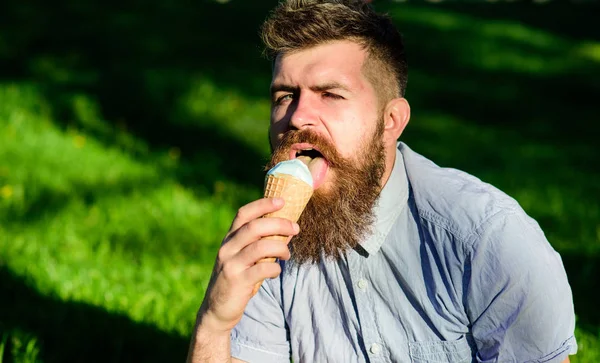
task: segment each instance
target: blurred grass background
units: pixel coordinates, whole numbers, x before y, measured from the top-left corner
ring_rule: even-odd
[[[202,299],[217,248],[238,206],[261,196],[262,166],[268,157],[267,130],[269,110],[270,63],[261,58],[257,29],[276,1],[173,1],[12,0],[0,2],[0,362],[183,362],[197,309]],[[600,199],[598,138],[600,127],[597,104],[600,93],[600,27],[596,26],[600,8],[595,2],[431,3],[414,2],[396,3],[377,0],[374,6],[391,14],[406,37],[410,68],[408,95],[414,114],[402,140],[440,165],[463,169],[511,194],[540,223],[551,243],[562,255],[574,293],[578,323],[579,353],[572,362],[600,362],[600,314],[597,309],[600,284]]]

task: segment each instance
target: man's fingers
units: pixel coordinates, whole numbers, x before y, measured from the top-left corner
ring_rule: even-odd
[[[247,245],[264,237],[280,235],[285,236],[293,236],[300,232],[298,224],[287,219],[276,217],[264,218],[256,219],[246,224],[237,231],[233,237],[236,241],[231,241],[240,249],[244,248]]]
[[[290,253],[287,244],[277,241],[266,239],[262,239],[251,244],[230,259],[224,262],[223,267],[223,272],[226,278],[230,280],[237,280],[241,277],[246,280],[247,269],[251,267],[263,258],[272,257],[283,259],[289,259]]]
[[[228,236],[228,240],[221,248],[219,252],[219,260],[224,261],[236,254],[247,246],[265,237],[278,235],[287,236],[294,236],[299,232],[299,228],[298,224],[282,218],[272,217],[274,218],[261,218],[253,220],[247,223],[232,234]]]
[[[260,260],[268,257],[272,257],[286,260],[290,258],[290,252],[287,244],[280,241],[266,239],[262,239],[249,245],[236,255],[224,262],[222,272],[224,278],[234,284],[239,284],[242,280],[245,283],[255,283],[272,275],[267,275],[249,278],[248,273],[254,266]],[[257,265],[266,264],[273,264],[271,263],[260,263]]]
[[[279,264],[263,263],[257,265],[271,265],[255,268],[256,263],[265,258],[271,257],[286,260],[290,258],[290,253],[286,241],[270,240],[269,236],[294,236],[299,232],[298,224],[283,218],[260,218],[265,215],[283,208],[284,202],[281,198],[262,198],[239,209],[229,233],[225,238],[223,244],[219,250],[216,264],[219,276],[227,282],[225,286],[235,286],[241,284],[254,286],[258,281],[279,275],[280,269]]]
[[[252,266],[262,259],[272,257],[286,260],[290,258],[290,253],[289,248],[286,243],[280,242],[282,241],[271,240],[267,237],[249,245],[239,252],[239,254],[235,257],[240,263],[240,264],[246,268]]]
[[[240,208],[237,213],[232,223],[230,233],[234,232],[247,223],[253,220],[261,217],[266,214],[274,212],[282,208],[284,204],[284,200],[280,198],[263,198],[252,202]]]
[[[254,287],[257,283],[262,281],[268,278],[274,278],[280,275],[281,271],[281,266],[276,262],[266,262],[264,263],[259,263],[249,268],[246,272],[246,278],[250,285]]]

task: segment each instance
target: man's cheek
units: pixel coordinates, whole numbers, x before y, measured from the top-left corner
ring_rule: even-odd
[[[286,122],[282,121],[275,121],[277,122],[272,122],[270,128],[270,136],[273,141],[279,140],[287,130],[287,126]]]

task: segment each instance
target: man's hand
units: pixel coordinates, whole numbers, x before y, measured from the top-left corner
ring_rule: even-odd
[[[211,361],[217,357],[230,360],[229,343],[229,333],[241,319],[244,311],[253,294],[254,286],[263,279],[277,277],[281,272],[280,264],[270,262],[256,263],[264,258],[274,257],[284,260],[289,259],[290,253],[287,243],[270,240],[264,237],[279,235],[294,236],[300,231],[296,223],[280,218],[260,218],[267,214],[283,208],[284,200],[277,198],[264,198],[250,203],[239,209],[218,253],[211,279],[198,315],[196,333],[191,345],[188,361],[198,362]],[[212,337],[218,337],[219,342],[203,342],[201,337]]]
[[[266,214],[283,208],[284,200],[277,198],[263,198],[240,208],[225,239],[219,251],[211,279],[201,311],[206,319],[206,326],[212,330],[229,331],[239,322],[250,299],[255,285],[266,278],[277,277],[281,271],[280,265],[276,263],[256,263],[263,258],[272,257],[286,260],[291,256],[287,244],[263,238],[275,235],[285,235],[292,236],[298,234],[299,228],[297,224],[283,218],[260,218]]]

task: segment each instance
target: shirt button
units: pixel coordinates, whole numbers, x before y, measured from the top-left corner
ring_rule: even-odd
[[[366,280],[362,279],[359,280],[357,286],[358,284],[359,289],[363,290],[366,289],[367,285],[368,285]]]
[[[369,349],[372,354],[379,354],[381,351],[381,346],[379,344],[375,343],[373,343],[370,347],[370,349]]]

